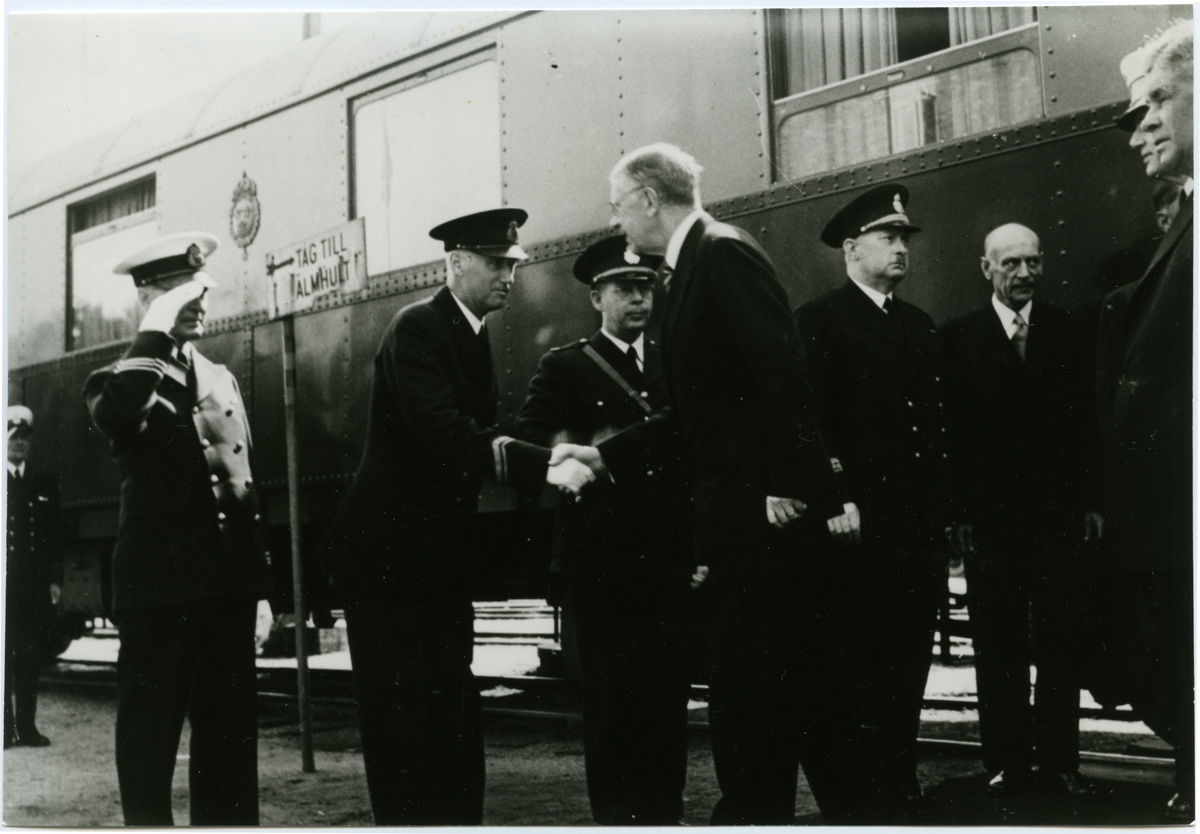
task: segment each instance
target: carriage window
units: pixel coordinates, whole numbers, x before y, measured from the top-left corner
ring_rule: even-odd
[[[796,179],[1043,116],[1034,8],[974,8],[844,9],[787,9],[768,12],[777,170],[782,179]]]
[[[136,333],[138,322],[137,293],[129,276],[113,274],[112,268],[131,253],[152,241],[158,234],[157,213],[155,209],[155,179],[151,177],[113,190],[68,208],[70,239],[70,301],[71,323],[68,332],[68,350],[76,350],[114,341],[132,338]]]
[[[373,275],[438,259],[443,255],[442,244],[428,237],[428,230],[443,220],[502,204],[498,67],[492,59],[387,89],[357,102],[354,111],[354,214],[365,218],[368,266]]]

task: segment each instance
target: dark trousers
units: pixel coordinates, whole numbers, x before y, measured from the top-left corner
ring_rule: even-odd
[[[568,586],[576,620],[584,699],[585,762],[589,797],[594,820],[601,825],[673,825],[681,820],[687,761],[688,646],[687,615],[690,590],[686,571],[673,576],[633,573],[619,575],[587,573],[569,575]]]
[[[738,562],[712,569],[711,585],[713,674],[709,711],[713,758],[722,795],[712,813],[712,825],[789,824],[794,820],[798,767],[802,767],[826,824],[879,824],[878,807],[863,795],[871,790],[864,782],[860,698],[847,671],[843,625],[850,609],[846,551],[832,551],[814,533],[809,536],[772,536],[757,553],[749,549]]]
[[[1190,571],[1142,571],[1114,570],[1110,576],[1109,600],[1111,615],[1110,633],[1117,648],[1117,655],[1129,700],[1136,713],[1156,734],[1175,747],[1176,787],[1186,798],[1193,798],[1195,789],[1195,761],[1194,649],[1192,576]]]
[[[36,728],[37,686],[43,654],[42,649],[45,637],[46,618],[9,600],[5,632],[4,733],[6,744],[21,738],[33,738],[39,734]]]
[[[858,633],[866,682],[867,757],[863,767],[878,778],[879,800],[893,813],[902,810],[906,798],[918,792],[916,744],[940,601],[947,594],[945,561],[930,536],[909,528],[884,527],[870,531],[854,558],[860,595]]]
[[[191,726],[189,773],[190,819],[192,825],[258,825],[256,679],[254,638],[256,601],[240,599],[197,602],[119,612],[118,707],[116,734],[116,764],[126,825],[172,826],[171,787],[184,718]]]
[[[975,530],[976,552],[965,559],[978,696],[983,765],[988,771],[1027,770],[1034,764],[1052,771],[1072,771],[1078,768],[1081,601],[1079,597],[1081,530],[1047,525],[1045,529],[1010,527],[1007,535],[984,528]],[[1036,666],[1036,686],[1031,707],[1029,670],[1031,662]]]
[[[470,668],[474,646],[473,608],[465,592],[455,600],[442,593],[415,600],[389,593],[390,583],[355,582],[346,589],[345,611],[358,706],[364,760],[374,820],[377,825],[482,825],[485,770],[480,692]]]

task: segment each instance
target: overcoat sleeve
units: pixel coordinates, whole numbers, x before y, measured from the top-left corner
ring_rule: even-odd
[[[445,461],[445,465],[525,491],[538,490],[544,482],[549,450],[501,433],[494,427],[481,425],[463,410],[456,400],[449,364],[456,351],[450,333],[437,326],[438,311],[424,307],[424,315],[403,316],[381,350],[379,357],[389,393],[397,409],[417,433],[419,442],[432,458]]]
[[[116,364],[92,373],[85,384],[84,398],[94,423],[109,439],[118,440],[134,436],[145,429],[147,417],[157,398],[156,390],[165,372],[165,366],[176,343],[171,336],[160,331],[145,331],[139,333],[122,358]]]

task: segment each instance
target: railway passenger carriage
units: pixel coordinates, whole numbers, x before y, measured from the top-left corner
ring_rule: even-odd
[[[60,154],[10,179],[8,231],[9,397],[39,415],[35,465],[59,473],[68,542],[66,610],[95,614],[104,607],[100,589],[118,519],[118,474],[79,397],[86,374],[120,356],[136,328],[135,294],[126,277],[109,272],[118,259],[157,234],[200,228],[222,238],[208,268],[217,279],[201,350],[236,373],[253,420],[257,477],[269,511],[278,590],[289,590],[280,323],[267,321],[267,254],[355,218],[365,217],[369,285],[352,298],[325,298],[296,318],[301,486],[306,550],[314,550],[357,464],[365,429],[372,360],[383,328],[398,308],[430,295],[446,278],[439,247],[425,232],[446,217],[503,204],[529,210],[521,241],[533,258],[519,268],[515,290],[490,327],[504,421],[516,417],[541,353],[591,332],[597,324],[585,289],[569,276],[574,257],[607,230],[607,172],[623,153],[655,140],[680,144],[704,164],[703,190],[708,210],[758,236],[775,260],[794,305],[841,279],[840,254],[819,244],[818,230],[861,187],[901,179],[912,192],[911,216],[926,230],[912,243],[914,269],[899,291],[941,321],[981,304],[989,291],[976,266],[983,235],[998,223],[1016,219],[1041,233],[1047,258],[1044,297],[1065,307],[1087,307],[1109,288],[1136,278],[1136,252],[1155,233],[1149,183],[1112,122],[1127,98],[1116,64],[1144,35],[1190,6],[1033,8],[401,13],[374,14],[340,31],[305,41],[289,53]],[[521,582],[544,568],[549,544],[547,512],[503,489],[486,487],[482,501],[492,556],[480,597],[537,592]]]

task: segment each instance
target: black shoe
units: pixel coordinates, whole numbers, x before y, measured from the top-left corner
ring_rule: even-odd
[[[1077,798],[1095,796],[1097,792],[1096,785],[1077,770],[1065,771],[1056,771],[1043,768],[1039,768],[1037,773],[1039,785],[1049,792],[1055,794],[1072,796]]]
[[[20,735],[16,742],[16,746],[35,747],[45,747],[51,744],[50,739],[35,730],[30,733]]]
[[[1189,824],[1195,820],[1194,801],[1177,793],[1168,801],[1165,811],[1166,822],[1174,824]]]
[[[1029,787],[1030,777],[1028,771],[1010,770],[1001,770],[988,782],[987,793],[994,797],[1011,797],[1023,792]]]

